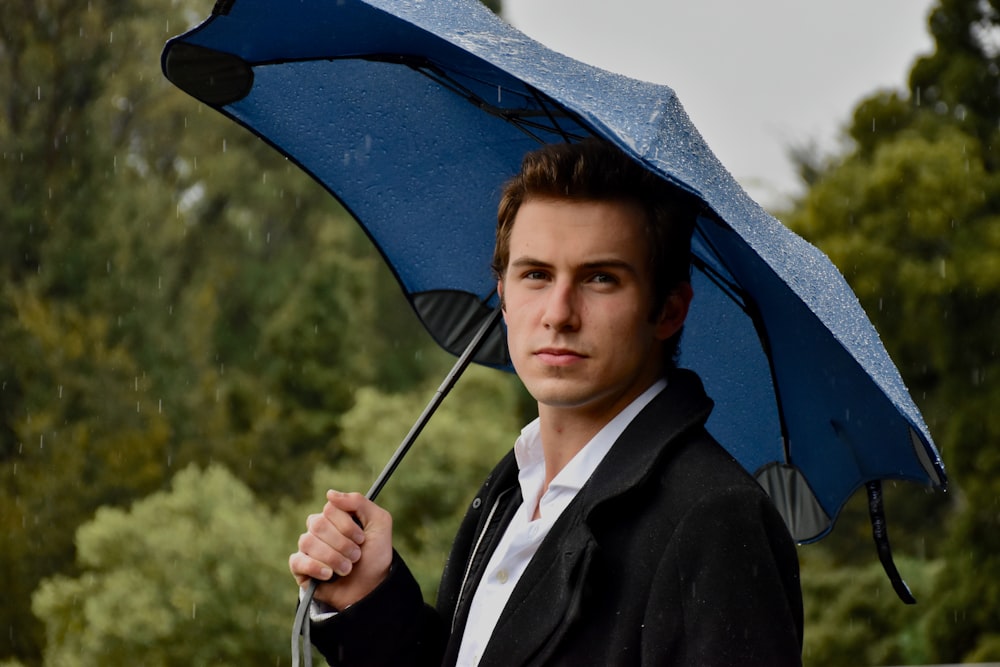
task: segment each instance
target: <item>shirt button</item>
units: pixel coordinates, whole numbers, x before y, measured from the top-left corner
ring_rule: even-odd
[[[496,577],[497,581],[501,584],[507,583],[508,579],[508,572],[504,569],[502,569],[497,572]]]

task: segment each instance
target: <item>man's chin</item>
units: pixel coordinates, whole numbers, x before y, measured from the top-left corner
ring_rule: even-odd
[[[577,381],[573,381],[563,378],[550,378],[544,381],[538,381],[530,384],[526,383],[527,390],[539,404],[554,408],[574,408],[583,406],[595,397],[592,388],[583,386]]]

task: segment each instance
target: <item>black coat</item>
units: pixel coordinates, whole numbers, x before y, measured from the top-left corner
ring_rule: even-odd
[[[533,665],[599,665],[784,666],[801,664],[802,611],[796,550],[780,516],[759,486],[703,429],[712,405],[694,373],[674,370],[667,388],[651,401],[631,423],[545,539],[512,594],[480,663],[481,667]],[[473,592],[504,528],[521,500],[513,454],[503,459],[484,484],[463,521],[444,572],[436,611],[423,604],[419,589],[401,559],[396,558],[389,578],[373,594],[329,621],[312,625],[313,641],[332,665],[453,665]]]

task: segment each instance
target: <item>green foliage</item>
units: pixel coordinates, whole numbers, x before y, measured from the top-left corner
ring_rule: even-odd
[[[46,623],[45,665],[148,665],[270,664],[287,651],[289,621],[294,601],[294,585],[285,565],[303,518],[317,507],[283,503],[285,510],[275,513],[254,498],[252,491],[219,465],[202,471],[192,466],[175,475],[171,490],[154,493],[125,510],[104,507],[77,531],[77,576],[57,575],[44,580],[33,597],[33,612]],[[490,467],[512,444],[518,429],[517,410],[521,389],[514,377],[486,369],[471,367],[442,406],[379,500],[395,514],[398,548],[404,553],[431,599],[435,591],[443,560],[467,503]],[[417,388],[406,394],[389,394],[370,388],[361,390],[354,406],[344,417],[343,437],[352,443],[351,454],[339,468],[322,466],[314,473],[315,499],[328,487],[366,490],[433,392],[433,386]]]
[[[253,498],[251,491],[223,468],[216,465],[203,471],[191,466],[175,476],[170,492],[158,492],[134,504],[130,510],[103,508],[77,532],[79,576],[58,575],[44,581],[33,597],[33,611],[47,622],[46,666],[272,664],[288,651],[288,617],[294,605],[285,564],[292,537],[286,524]]]
[[[0,618],[12,628],[24,628],[23,633],[11,633],[17,646],[37,641],[40,628],[25,621],[27,600],[42,573],[64,571],[73,560],[72,534],[75,527],[101,505],[121,503],[158,487],[170,426],[149,397],[147,379],[122,347],[108,342],[109,321],[99,314],[83,314],[75,308],[44,302],[29,292],[10,285],[0,293],[0,308],[13,316],[0,319],[0,347],[18,354],[1,363],[6,436],[0,460],[2,499],[0,503],[0,526],[4,545],[0,581],[8,601],[23,601],[24,606],[11,603],[3,605]]]
[[[956,355],[953,347],[933,343],[972,333],[970,323],[982,317],[995,317],[984,300],[1000,289],[1000,220],[994,215],[1000,181],[985,169],[974,139],[950,129],[933,140],[908,132],[878,146],[870,158],[848,160],[816,185],[789,222],[805,236],[815,239],[842,270],[884,336],[894,358],[903,365],[910,382],[929,389],[944,375],[961,374],[963,381],[972,377],[974,369],[990,363],[989,350],[980,345],[964,351],[972,355],[976,350],[987,357]]]
[[[923,612],[920,607],[901,604],[878,561],[860,566],[846,566],[829,560],[822,551],[803,551],[803,566],[810,576],[803,578],[803,593],[806,600],[823,602],[806,606],[804,649],[803,653],[804,663],[814,667],[853,667],[857,665],[884,665],[927,664],[929,652],[925,635],[920,627]],[[897,564],[906,573],[909,585],[916,590],[930,590],[944,563],[903,558]]]
[[[991,169],[998,167],[996,148],[1000,133],[997,123],[1000,113],[1000,55],[996,38],[1000,17],[1000,4],[995,0],[940,0],[929,18],[929,28],[936,45],[936,51],[917,60],[910,73],[909,85],[915,108],[924,109],[948,123],[959,127],[975,137],[982,146],[988,149],[987,162]]]

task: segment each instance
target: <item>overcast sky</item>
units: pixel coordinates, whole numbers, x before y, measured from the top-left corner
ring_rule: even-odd
[[[775,206],[798,188],[787,147],[812,142],[829,151],[835,147],[839,129],[846,124],[856,103],[880,88],[903,89],[914,58],[933,49],[926,22],[933,3],[926,0],[602,0],[503,0],[505,18],[520,30],[554,50],[602,68],[672,87],[712,150],[752,196],[766,206]]]

